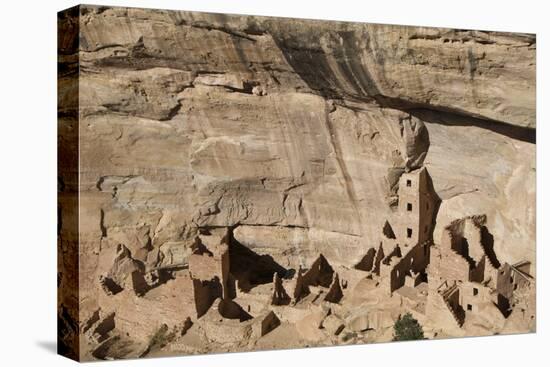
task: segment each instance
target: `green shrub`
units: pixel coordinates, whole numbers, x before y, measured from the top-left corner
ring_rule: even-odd
[[[394,336],[393,340],[396,341],[419,340],[424,339],[424,336],[422,328],[418,321],[409,313],[407,313],[404,315],[399,317],[399,319],[395,322],[394,327]]]

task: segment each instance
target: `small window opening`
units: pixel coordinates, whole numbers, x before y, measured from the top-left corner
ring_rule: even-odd
[[[407,187],[411,187],[412,184],[411,180],[407,179],[406,181],[406,185]]]
[[[467,304],[467,309],[468,311],[472,311],[472,305],[471,304]]]
[[[513,282],[513,277],[510,277],[510,284],[514,283]]]
[[[412,230],[411,228],[407,228],[407,237],[410,238],[412,237]]]
[[[473,295],[476,296],[478,295],[478,289],[477,288],[473,288]]]
[[[407,203],[407,211],[412,211],[412,203]]]

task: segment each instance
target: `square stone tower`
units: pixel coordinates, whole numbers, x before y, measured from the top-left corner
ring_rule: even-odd
[[[397,221],[394,225],[394,231],[398,243],[411,247],[419,243],[425,242],[431,238],[433,227],[433,220],[437,208],[438,198],[434,191],[429,173],[425,167],[403,174],[400,179],[398,192],[399,198]]]

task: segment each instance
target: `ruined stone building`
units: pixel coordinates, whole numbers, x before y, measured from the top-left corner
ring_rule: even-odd
[[[508,300],[512,300],[515,292],[531,285],[533,279],[531,275],[531,263],[527,261],[522,261],[512,265],[506,263],[500,268],[497,276],[496,285],[499,293]]]
[[[514,294],[527,292],[532,282],[529,262],[521,262],[515,265],[501,264],[494,250],[494,240],[485,224],[485,215],[473,216],[455,220],[445,227],[441,238],[434,242],[433,233],[440,199],[435,192],[427,168],[421,168],[404,174],[399,179],[398,196],[394,211],[384,224],[378,249],[370,248],[355,269],[371,272],[369,276],[378,279],[375,285],[391,296],[397,292],[400,299],[419,317],[430,316],[437,324],[460,329],[470,317],[473,324],[477,323],[503,322],[510,313],[514,302],[525,302],[524,295],[515,300]],[[523,307],[524,313],[529,313],[528,306]],[[531,314],[524,316],[535,318]]]
[[[233,227],[201,228],[191,245],[185,263],[165,265],[160,254],[152,252],[145,263],[136,260],[126,245],[120,244],[114,249],[114,260],[99,280],[107,297],[103,302],[114,307],[120,294],[126,293],[136,298],[117,311],[126,316],[135,314],[133,308],[137,304],[143,314],[153,315],[155,311],[150,307],[155,288],[163,285],[183,294],[185,301],[181,306],[176,299],[163,314],[164,325],[173,324],[186,342],[192,345],[195,339],[250,348],[276,330],[285,335],[295,332],[296,338],[304,343],[339,342],[372,330],[388,334],[395,320],[404,312],[409,312],[431,331],[430,336],[445,335],[466,335],[464,330],[493,327],[505,330],[506,319],[509,325],[532,325],[534,318],[534,301],[528,297],[534,288],[530,262],[524,261],[513,265],[500,263],[494,250],[494,239],[487,228],[485,215],[467,217],[453,221],[444,228],[441,239],[432,239],[439,203],[427,169],[422,168],[401,174],[396,205],[385,221],[376,247],[370,248],[360,262],[352,269],[339,265],[335,266],[321,253],[306,267],[284,268],[269,254],[259,254],[236,240]],[[84,325],[89,342],[98,346],[94,352],[99,356],[108,353],[102,350],[112,339],[111,335],[117,327],[132,331],[133,340],[147,340],[151,326],[148,322],[135,327],[132,320],[116,317],[115,313],[96,310]],[[368,311],[353,308],[358,299],[368,306]]]
[[[193,246],[193,252],[189,257],[189,275],[192,281],[194,302],[196,313],[193,319],[201,325],[212,338],[221,343],[245,338],[251,334],[258,338],[270,332],[280,324],[279,315],[298,321],[310,314],[326,317],[330,307],[326,304],[338,304],[344,295],[340,279],[337,273],[321,253],[309,268],[290,272],[277,264],[268,256],[260,256],[242,246],[234,239],[230,228],[209,230],[207,234],[198,235]],[[303,333],[312,338],[319,337],[319,332]],[[261,273],[270,274],[270,279],[263,277]]]
[[[196,238],[193,248],[193,252],[189,257],[189,272],[193,282],[194,298],[198,317],[202,316],[210,307],[217,298],[221,298],[225,299],[229,298],[229,248],[230,232],[227,230],[219,235],[215,235],[201,236]]]
[[[428,170],[424,167],[413,171],[403,173],[399,181],[398,198],[396,209],[385,223],[382,231],[383,235],[377,252],[373,262],[373,271],[382,278],[382,283],[389,294],[405,285],[413,287],[427,280],[425,270],[428,264],[432,242],[432,235],[439,202],[439,198],[433,188],[432,182]],[[370,256],[374,256],[373,251]]]
[[[500,319],[508,316],[514,292],[529,285],[532,278],[529,274],[529,262],[522,262],[513,267],[507,263],[501,264],[498,260],[493,247],[493,238],[485,225],[486,217],[482,215],[468,217],[456,220],[445,227],[440,242],[432,248],[428,276],[429,291],[428,312],[445,317],[444,306],[448,309],[449,313],[459,327],[463,325],[471,315],[487,315],[491,314],[493,318]]]

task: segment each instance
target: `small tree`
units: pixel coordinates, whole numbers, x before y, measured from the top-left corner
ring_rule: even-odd
[[[393,340],[396,341],[419,340],[424,339],[424,336],[422,328],[418,321],[414,319],[410,312],[404,315],[399,317],[399,319],[395,322],[394,327],[394,336]]]

